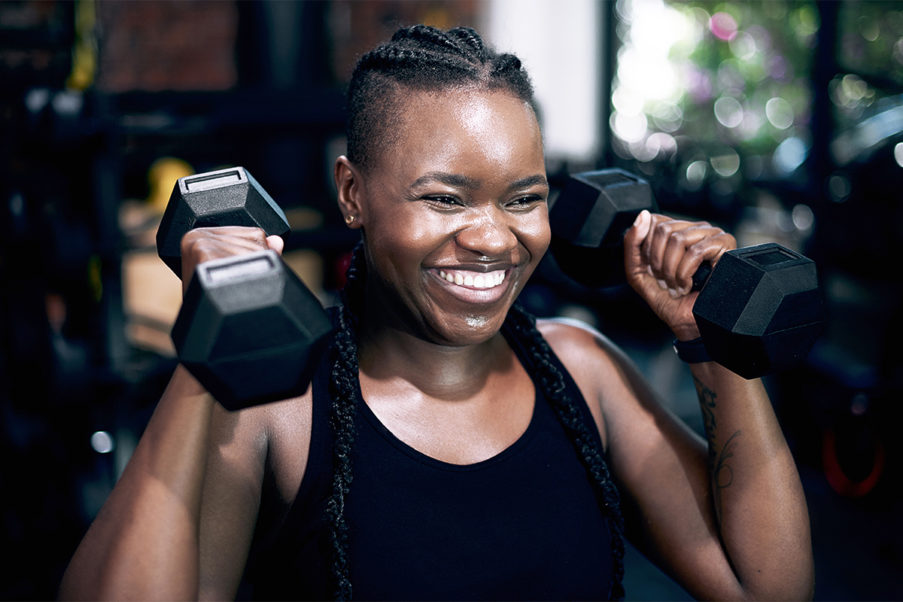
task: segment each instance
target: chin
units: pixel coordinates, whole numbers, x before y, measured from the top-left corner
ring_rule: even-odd
[[[500,316],[496,314],[488,315],[463,315],[451,323],[445,322],[438,328],[433,329],[435,334],[435,342],[451,346],[465,346],[482,344],[494,337],[500,330],[507,312]]]

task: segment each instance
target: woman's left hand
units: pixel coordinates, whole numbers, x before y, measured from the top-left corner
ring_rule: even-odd
[[[625,270],[628,282],[670,328],[679,340],[690,340],[700,336],[692,311],[698,292],[691,291],[693,274],[704,261],[710,262],[713,267],[724,252],[736,248],[736,239],[723,230],[706,222],[693,222],[673,219],[667,216],[650,213],[644,209],[624,237]]]

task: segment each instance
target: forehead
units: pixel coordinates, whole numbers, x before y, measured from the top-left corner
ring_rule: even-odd
[[[463,88],[438,92],[402,90],[398,92],[399,111],[392,143],[385,150],[380,162],[384,167],[405,171],[432,168],[450,168],[476,162],[488,166],[541,170],[543,165],[542,143],[540,129],[534,113],[529,104],[505,91],[492,91]]]

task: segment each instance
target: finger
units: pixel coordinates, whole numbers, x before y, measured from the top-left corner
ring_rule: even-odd
[[[249,226],[217,226],[219,227],[199,228],[193,230],[201,233],[205,233],[220,239],[233,241],[237,244],[242,244],[241,241],[245,242],[249,248],[257,247],[259,249],[267,249],[267,234],[262,228]]]
[[[665,269],[666,257],[676,249],[684,249],[682,241],[683,231],[692,226],[691,222],[674,220],[665,216],[654,216],[656,220],[649,238],[647,259],[653,274],[660,281],[664,289],[674,285],[673,281],[669,282],[666,278]]]
[[[186,248],[190,249],[196,247],[226,249],[234,246],[236,251],[243,250],[255,251],[267,249],[266,233],[260,228],[254,227],[232,226],[224,226],[220,227],[205,227],[192,229],[186,233],[182,240],[183,254]]]
[[[706,261],[714,267],[723,253],[736,247],[736,241],[733,236],[723,231],[719,231],[716,235],[706,237],[689,247],[677,268],[677,278],[680,288],[687,291],[692,287],[692,278],[698,268]]]
[[[642,246],[648,236],[652,221],[650,212],[646,210],[642,210],[638,215],[633,225],[626,232],[624,238],[624,249],[625,269],[628,275],[642,269],[646,262],[644,256]]]
[[[692,256],[706,250],[705,246],[695,246],[707,238],[717,234],[722,231],[705,222],[691,223],[672,232],[667,242],[662,262],[662,271],[661,276],[667,283],[669,290],[675,291],[679,294],[684,294],[690,290],[692,283],[688,285],[679,268],[683,265],[687,254],[691,253],[690,262],[695,262],[696,268],[703,259]]]
[[[266,243],[269,249],[273,250],[281,255],[284,249],[285,243],[284,239],[280,236],[276,235],[272,235],[267,237],[266,238]]]

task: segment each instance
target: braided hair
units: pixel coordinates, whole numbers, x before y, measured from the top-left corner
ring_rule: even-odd
[[[398,93],[403,90],[435,91],[476,87],[486,90],[503,90],[532,105],[533,89],[528,75],[518,58],[511,54],[498,54],[486,47],[478,33],[469,28],[457,28],[444,32],[421,24],[398,30],[390,41],[363,55],[353,71],[347,94],[348,111],[347,128],[347,158],[365,171],[373,166],[373,160],[397,140],[398,125],[404,110],[405,95]]]
[[[470,86],[484,90],[503,90],[532,105],[533,91],[529,78],[517,57],[510,54],[498,54],[486,47],[478,34],[470,28],[456,28],[445,32],[426,26],[418,25],[398,30],[390,42],[362,56],[354,70],[348,91],[348,159],[365,170],[373,165],[373,160],[394,141],[394,130],[403,109],[403,90],[439,91]],[[353,479],[352,452],[355,436],[355,413],[358,375],[357,316],[361,310],[366,272],[366,260],[362,245],[358,245],[353,254],[337,315],[336,350],[332,368],[331,393],[334,401],[329,420],[334,433],[333,482],[325,513],[330,523],[330,539],[335,598],[345,600],[352,598],[352,586],[349,575],[348,527],[344,515],[344,504]],[[507,324],[529,352],[537,369],[536,380],[568,434],[590,478],[600,504],[609,519],[614,566],[612,598],[622,598],[624,593],[622,585],[624,544],[618,493],[613,483],[598,440],[586,425],[576,401],[567,394],[564,377],[551,359],[552,351],[535,326],[535,319],[515,305],[509,312]]]

